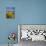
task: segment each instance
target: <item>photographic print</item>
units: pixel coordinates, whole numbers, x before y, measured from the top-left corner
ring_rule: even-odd
[[[32,42],[46,42],[46,25],[35,25],[31,24],[33,25],[29,24],[21,24],[19,25],[18,26],[18,33],[21,33],[18,35],[19,39],[20,45],[24,45],[22,46],[26,45],[26,43],[30,46]],[[19,38],[19,36],[20,36],[20,37]]]
[[[6,18],[9,19],[14,19],[15,17],[15,7],[7,7],[6,10]]]

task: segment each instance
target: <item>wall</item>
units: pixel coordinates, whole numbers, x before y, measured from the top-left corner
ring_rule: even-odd
[[[16,1],[14,0],[15,1],[11,0],[13,1],[6,0],[2,1],[4,0],[0,0],[1,4],[0,2],[0,44],[5,44],[6,43],[7,45],[8,41],[8,34],[11,32],[16,32],[17,35],[17,25],[16,27],[17,23],[17,18],[16,20],[17,16],[15,19],[6,19],[6,7],[9,7],[7,6],[11,7],[12,7],[12,6],[16,8]],[[16,41],[17,43],[17,40]]]
[[[3,0],[5,1],[1,0],[0,1],[0,44],[3,43],[7,43],[8,42],[7,37],[9,33],[9,32],[13,31],[11,32],[17,32],[17,24],[46,24],[46,0],[12,0],[11,2],[8,0]],[[13,21],[13,18],[12,20],[8,20],[5,18],[6,8],[8,6],[14,6],[15,8],[16,13],[16,17]]]
[[[16,3],[16,14],[17,14],[19,18],[19,22],[18,20],[19,24],[46,24],[46,0],[17,0]]]

